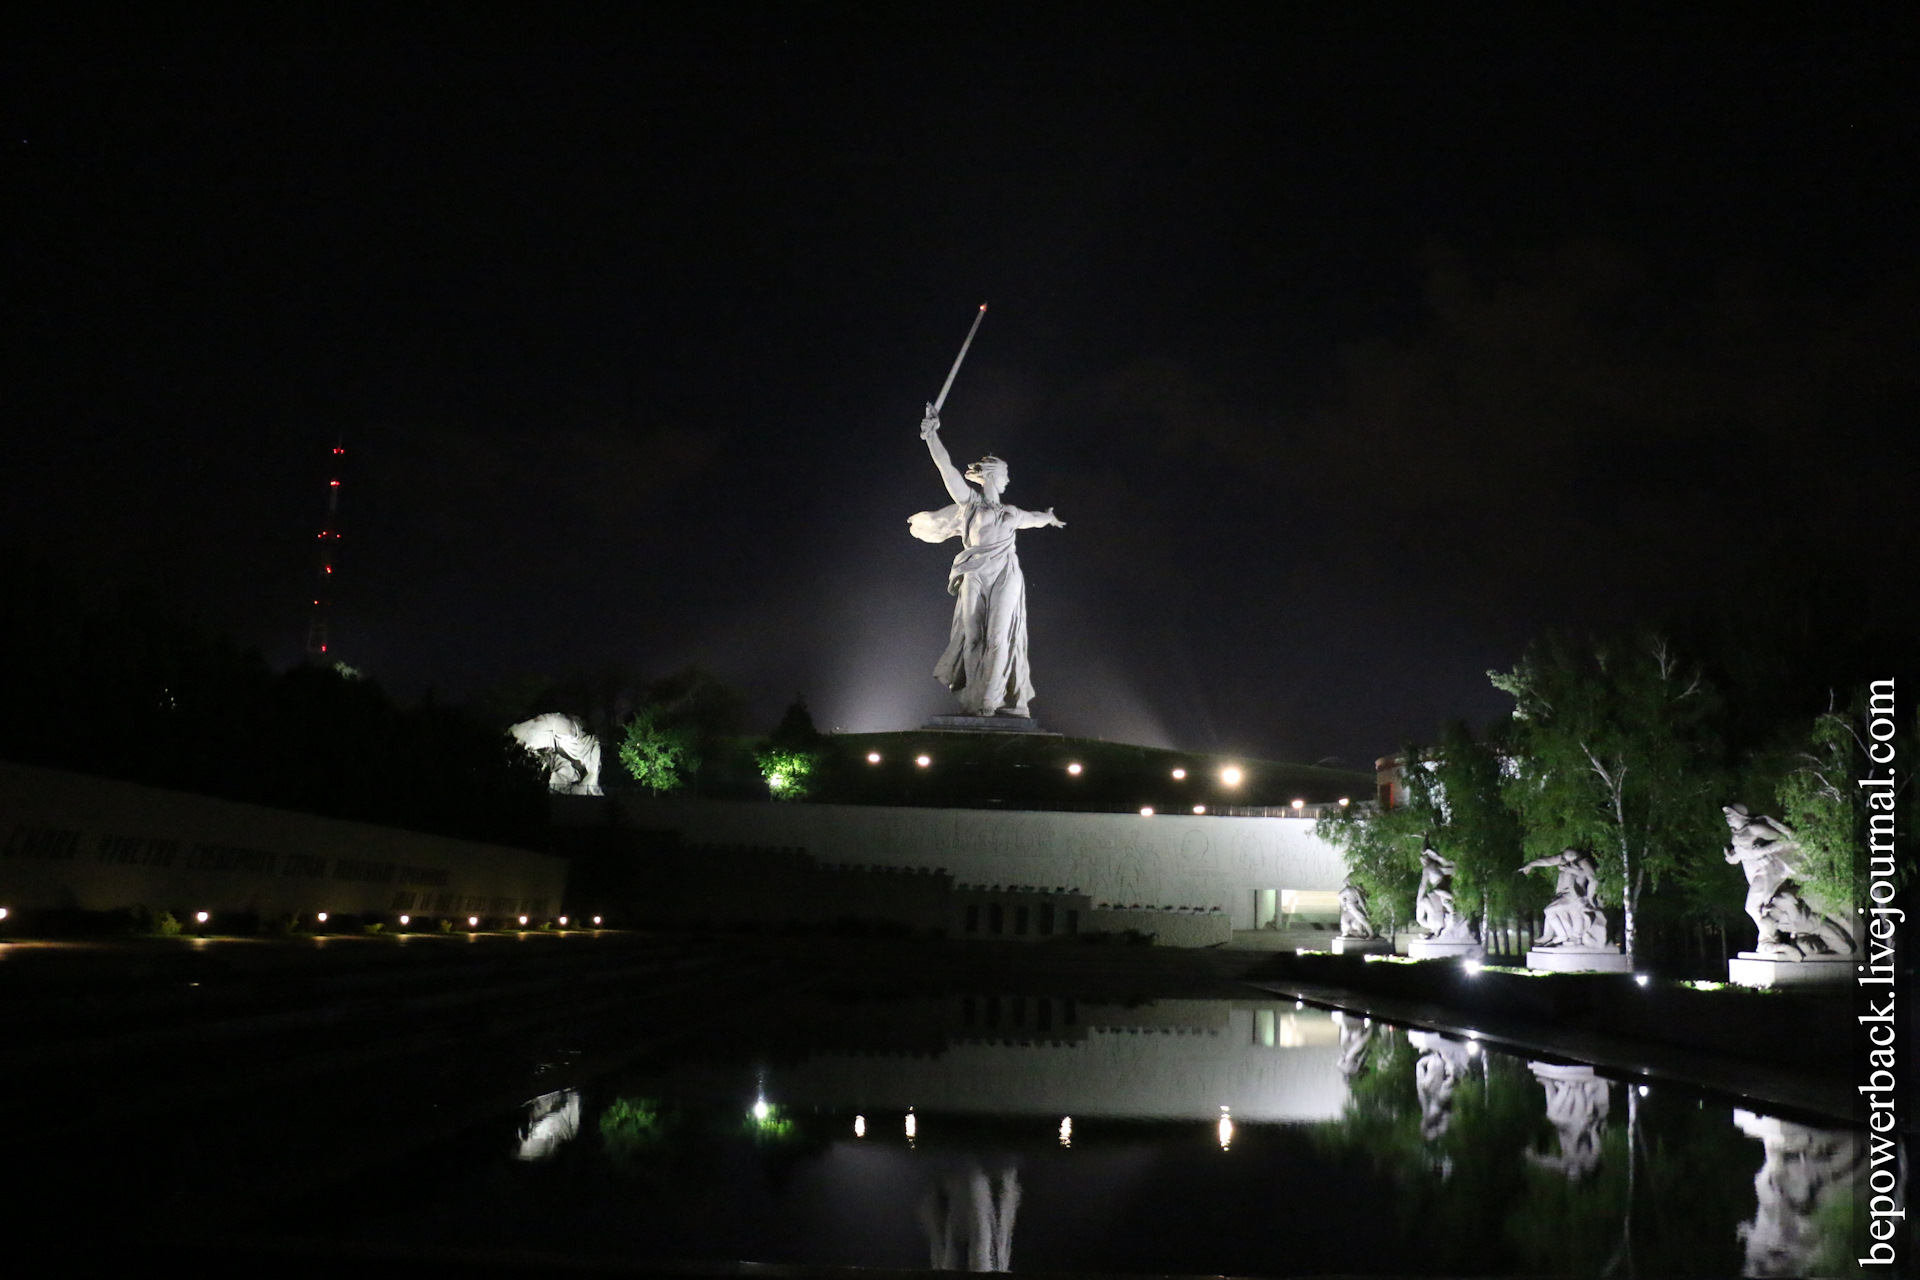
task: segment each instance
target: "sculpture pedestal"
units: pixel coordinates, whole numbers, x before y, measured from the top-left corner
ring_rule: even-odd
[[[1383,937],[1363,938],[1337,936],[1332,940],[1330,950],[1337,955],[1392,954],[1394,948],[1392,939]]]
[[[1839,984],[1850,983],[1856,975],[1857,958],[1836,956],[1794,960],[1764,958],[1750,952],[1742,952],[1739,956],[1728,961],[1730,983],[1754,987],[1770,987]]]
[[[1433,939],[1415,939],[1408,944],[1408,956],[1416,960],[1439,959],[1482,959],[1485,953],[1483,945],[1477,940],[1450,941]]]
[[[921,728],[927,730],[954,732],[1047,734],[1034,718],[1011,716],[938,715],[930,718]],[[1055,733],[1046,736],[1060,736]]]
[[[1530,949],[1526,955],[1526,967],[1531,970],[1558,972],[1585,972],[1630,973],[1634,970],[1632,957],[1622,953],[1618,947],[1590,948],[1555,947]]]

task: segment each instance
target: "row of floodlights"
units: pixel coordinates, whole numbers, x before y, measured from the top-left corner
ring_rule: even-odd
[[[194,913],[195,923],[203,925],[208,923],[211,917],[210,912],[203,910]],[[316,923],[323,924],[329,922],[329,912],[321,911],[315,914]],[[398,923],[405,928],[411,924],[412,918],[410,914],[403,914],[398,917]],[[478,928],[481,922],[481,916],[469,916],[467,920],[469,928]],[[563,928],[569,926],[571,917],[563,915],[556,918],[556,923]],[[517,917],[518,924],[523,927],[529,926],[531,917],[523,914]],[[602,926],[604,918],[598,914],[590,918],[592,925],[596,927]],[[8,914],[6,908],[0,908],[0,920],[4,920]]]
[[[1222,768],[1218,776],[1221,783],[1229,787],[1236,787],[1244,780],[1244,773],[1241,767],[1230,765]],[[1065,773],[1078,778],[1084,771],[1084,765],[1076,760],[1065,765]],[[915,756],[915,765],[922,768],[932,767],[933,759],[925,753]],[[1183,782],[1188,776],[1188,770],[1183,767],[1175,767],[1170,772],[1171,779]],[[870,765],[877,765],[883,762],[884,756],[878,751],[870,751],[865,758]],[[1306,802],[1296,797],[1291,803],[1291,807],[1297,811],[1303,809]],[[1194,814],[1203,814],[1207,811],[1204,805],[1197,805],[1193,807]],[[1348,807],[1351,799],[1343,796],[1338,802],[1341,807]],[[1142,816],[1152,816],[1154,810],[1149,806],[1141,810]]]

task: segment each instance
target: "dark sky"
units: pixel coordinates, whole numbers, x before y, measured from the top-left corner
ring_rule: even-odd
[[[0,369],[8,483],[0,539],[91,574],[156,582],[188,611],[288,664],[300,654],[329,446],[347,442],[334,650],[402,694],[466,695],[514,673],[704,663],[752,691],[767,722],[801,689],[824,727],[903,728],[947,704],[929,673],[946,631],[945,548],[910,540],[905,517],[946,501],[915,430],[979,301],[992,307],[944,415],[955,455],[1009,458],[1012,503],[1058,510],[1068,528],[1024,533],[1038,714],[1049,728],[1165,744],[1363,762],[1455,714],[1484,719],[1505,705],[1484,680],[1542,626],[1623,623],[1750,591],[1757,624],[1812,573],[1883,573],[1887,595],[1913,596],[1918,51],[1907,6],[1581,9],[1552,6],[797,6],[119,9],[18,6],[3,34],[6,339]]]

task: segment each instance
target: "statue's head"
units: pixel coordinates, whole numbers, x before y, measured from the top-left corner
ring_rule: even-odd
[[[1008,485],[1009,474],[1007,463],[993,454],[988,454],[980,460],[970,465],[965,474],[966,479],[979,485],[1003,491]]]
[[[1730,827],[1737,831],[1745,828],[1751,822],[1750,813],[1744,804],[1736,803],[1728,806],[1723,806],[1723,812]]]

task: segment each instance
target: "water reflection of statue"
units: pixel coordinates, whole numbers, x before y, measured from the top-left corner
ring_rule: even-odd
[[[1754,954],[1760,958],[1794,960],[1823,955],[1853,956],[1857,945],[1851,933],[1816,903],[1810,903],[1802,887],[1793,879],[1798,845],[1791,830],[1771,817],[1751,815],[1743,804],[1722,807],[1733,836],[1724,860],[1741,866],[1749,885],[1744,908],[1757,927],[1758,939]]]
[[[1599,866],[1592,856],[1575,848],[1567,848],[1559,854],[1537,859],[1519,868],[1521,872],[1537,869],[1558,869],[1555,895],[1545,908],[1546,930],[1533,944],[1538,948],[1604,948],[1606,944],[1606,920],[1598,894]]]
[[[1065,526],[1051,511],[1033,513],[999,502],[1009,478],[1007,463],[990,455],[969,467],[964,477],[953,465],[939,434],[939,420],[930,407],[920,430],[953,504],[936,511],[919,513],[909,518],[912,536],[934,544],[957,536],[963,544],[949,571],[948,592],[957,597],[947,646],[935,667],[934,676],[955,693],[970,714],[1027,716],[1034,692],[1030,680],[1024,579],[1015,550],[1015,534],[1020,529]]]
[[[1736,1109],[1733,1120],[1744,1133],[1764,1143],[1765,1161],[1754,1180],[1757,1200],[1755,1218],[1737,1229],[1747,1254],[1742,1275],[1753,1277],[1796,1276],[1810,1274],[1825,1242],[1816,1219],[1823,1202],[1847,1194],[1857,1176],[1863,1153],[1858,1137],[1850,1131],[1822,1129]]]
[[[1408,1040],[1421,1054],[1415,1065],[1416,1088],[1422,1111],[1422,1137],[1429,1143],[1444,1135],[1449,1127],[1452,1097],[1459,1082],[1469,1071],[1469,1052],[1463,1042],[1435,1033],[1410,1030]]]
[[[1558,1132],[1559,1154],[1551,1156],[1530,1151],[1527,1157],[1533,1164],[1563,1173],[1570,1182],[1584,1179],[1598,1169],[1610,1108],[1610,1083],[1596,1076],[1589,1066],[1566,1066],[1535,1062],[1528,1065],[1545,1090],[1547,1118]]]
[[[1378,935],[1370,922],[1367,899],[1364,891],[1350,880],[1344,883],[1339,893],[1340,916],[1339,937],[1358,939],[1372,939]]]
[[[1457,913],[1452,886],[1452,877],[1456,869],[1455,863],[1442,855],[1428,842],[1421,851],[1421,874],[1416,897],[1416,919],[1421,928],[1427,930],[1429,940],[1471,942],[1475,939],[1469,923]]]
[[[528,1104],[529,1122],[520,1132],[516,1158],[522,1161],[538,1161],[552,1157],[563,1143],[577,1136],[580,1119],[580,1095],[576,1090],[568,1089],[542,1095]]]
[[[948,1271],[1003,1272],[1010,1270],[1012,1235],[1021,1195],[1017,1169],[1007,1168],[997,1174],[998,1187],[979,1165],[942,1176],[919,1207],[919,1220],[929,1240],[931,1269]]]
[[[1340,1033],[1340,1055],[1339,1068],[1343,1077],[1350,1082],[1365,1070],[1373,1042],[1371,1020],[1337,1010],[1332,1015]]]

